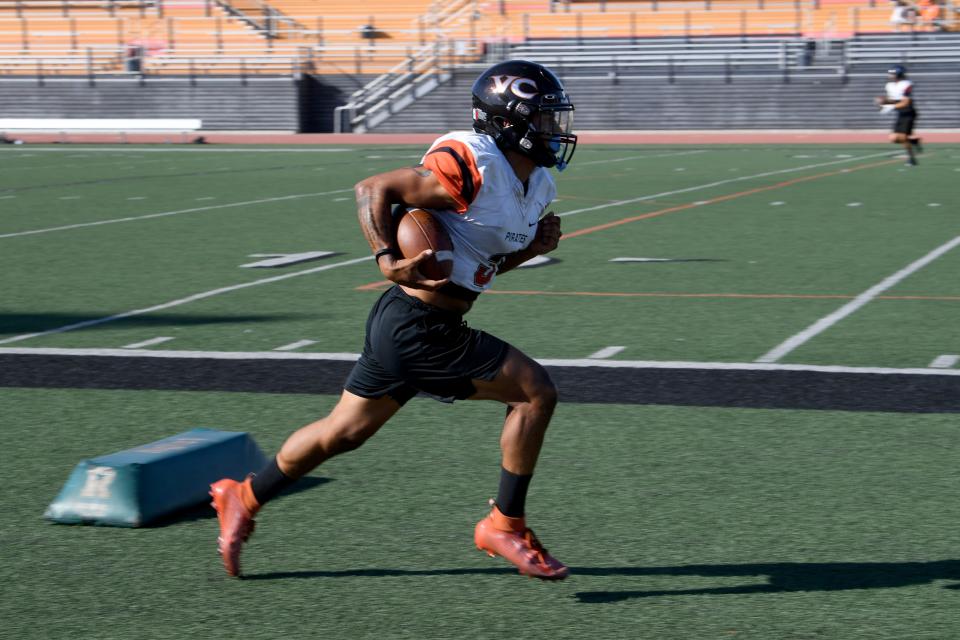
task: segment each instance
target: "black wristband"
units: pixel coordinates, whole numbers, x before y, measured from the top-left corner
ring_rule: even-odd
[[[396,256],[397,254],[397,249],[387,247],[376,252],[374,256],[377,263],[379,263],[379,258],[385,255],[389,255]]]

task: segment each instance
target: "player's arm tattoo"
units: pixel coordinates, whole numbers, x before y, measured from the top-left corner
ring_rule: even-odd
[[[432,171],[423,165],[418,165],[370,177],[358,183],[355,188],[359,222],[365,237],[374,253],[379,252],[384,249],[396,249],[395,224],[392,209],[394,204],[415,207],[432,207],[441,208],[455,206],[451,198],[447,198],[445,192]]]
[[[382,190],[376,189],[364,182],[359,183],[356,189],[359,221],[364,235],[374,252],[387,248],[394,248],[393,223],[388,204]]]

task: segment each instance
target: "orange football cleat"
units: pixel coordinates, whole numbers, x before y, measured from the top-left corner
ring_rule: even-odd
[[[475,543],[478,549],[486,552],[492,557],[501,556],[516,566],[521,574],[546,580],[562,580],[568,576],[569,570],[565,565],[549,554],[536,537],[532,530],[526,526],[524,518],[508,517],[501,513],[497,506],[493,505],[491,513],[477,524],[475,530]]]
[[[212,506],[216,509],[221,532],[218,538],[218,550],[222,557],[224,566],[228,574],[235,577],[240,575],[239,558],[242,546],[253,532],[255,525],[254,517],[259,506],[253,494],[249,477],[241,483],[231,479],[222,479],[211,485]]]

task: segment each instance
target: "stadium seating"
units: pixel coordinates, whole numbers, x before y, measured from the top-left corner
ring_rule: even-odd
[[[728,84],[765,78],[777,82],[846,82],[851,76],[876,74],[893,61],[908,63],[913,71],[947,73],[960,61],[960,40],[949,34],[912,32],[896,34],[889,20],[890,7],[880,0],[615,0],[589,2],[537,0],[398,0],[374,0],[359,6],[324,0],[237,0],[219,5],[210,0],[122,0],[117,2],[84,0],[0,0],[0,75],[45,76],[55,75],[212,76],[315,76],[342,79],[324,84],[338,88],[309,119],[347,125],[341,130],[404,128],[407,115],[421,121],[409,127],[438,126],[433,119],[415,115],[445,93],[444,84],[475,73],[480,67],[506,57],[527,57],[555,67],[565,78],[618,85],[617,94],[636,80],[674,83],[676,79],[699,78]],[[670,89],[679,96],[687,89]]]
[[[647,0],[643,2],[610,2],[544,3],[540,5],[510,0],[501,3],[502,10],[483,14],[492,26],[485,32],[524,37],[577,38],[603,36],[621,37],[743,35],[803,34],[807,36],[850,37],[861,25],[877,31],[890,31],[889,8],[882,3],[864,0],[688,0]]]
[[[241,0],[221,5],[205,0],[168,0],[154,4],[134,1],[104,4],[81,0],[0,0],[0,73],[15,73],[40,67],[47,73],[122,72],[131,68],[123,62],[135,51],[145,57],[133,71],[152,73],[295,73],[320,69],[325,73],[350,73],[381,72],[413,59],[421,48],[440,38],[441,22],[452,13],[471,4],[466,0],[439,4],[421,0],[408,0],[401,4],[382,1],[357,6],[320,0],[281,0],[271,5]],[[101,57],[110,57],[110,64],[94,64]],[[89,63],[88,48],[94,48],[94,63]],[[112,49],[102,56],[95,49]],[[66,68],[59,62],[71,60]]]
[[[0,72],[42,74],[105,72],[119,73],[132,70],[128,64],[132,57],[149,59],[154,53],[190,53],[193,48],[203,52],[259,51],[264,48],[263,39],[247,26],[218,12],[212,5],[167,3],[151,6],[138,3],[96,4],[78,0],[62,3],[25,2],[12,7],[10,2],[0,6]]]
[[[659,129],[671,130],[722,129],[885,129],[892,121],[879,113],[873,104],[873,97],[882,91],[886,76],[882,71],[876,74],[828,78],[797,78],[785,83],[775,76],[736,76],[729,82],[721,75],[700,75],[689,69],[678,73],[672,83],[664,77],[635,75],[612,78],[600,73],[577,75],[569,68],[564,75],[565,85],[576,103],[576,129],[581,130]],[[476,69],[458,71],[453,81],[369,129],[374,132],[430,132],[470,128],[470,96],[462,90],[476,74]],[[925,128],[953,128],[960,125],[960,116],[955,107],[960,97],[955,75],[944,79],[918,77],[918,96]]]
[[[0,73],[123,73],[216,74],[379,73],[398,70],[430,54],[444,64],[479,61],[481,51],[494,49],[499,44],[549,38],[568,42],[596,38],[691,38],[711,36],[765,36],[846,39],[859,32],[890,33],[889,8],[877,0],[669,0],[574,2],[542,0],[457,0],[448,3],[428,0],[374,0],[359,7],[329,0],[238,0],[221,5],[208,0],[127,0],[104,2],[89,0],[0,0]]]

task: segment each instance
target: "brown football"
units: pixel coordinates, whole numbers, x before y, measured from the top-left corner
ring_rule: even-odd
[[[397,229],[397,239],[400,250],[405,258],[414,258],[426,249],[432,249],[435,254],[419,265],[420,272],[427,278],[438,280],[449,277],[453,267],[453,245],[446,231],[430,212],[422,209],[411,209],[400,217]]]

